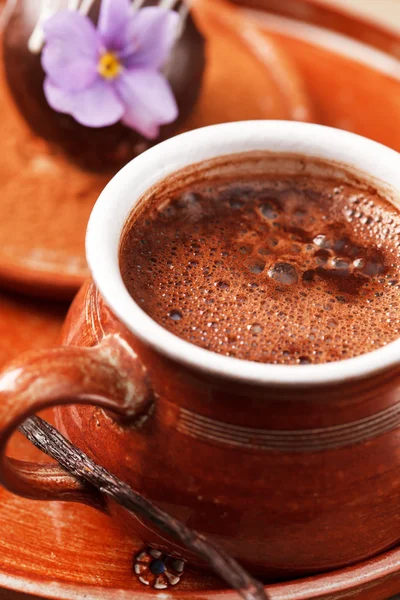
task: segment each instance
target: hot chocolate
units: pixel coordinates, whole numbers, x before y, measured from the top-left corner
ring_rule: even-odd
[[[178,190],[158,190],[136,211],[127,227],[121,244],[120,267],[125,285],[136,302],[157,322],[181,338],[212,351],[246,360],[269,363],[300,364],[328,362],[353,357],[375,349],[395,340],[400,334],[400,212],[375,189],[353,179],[339,180],[320,173],[316,175],[305,174],[222,177],[193,182]]]

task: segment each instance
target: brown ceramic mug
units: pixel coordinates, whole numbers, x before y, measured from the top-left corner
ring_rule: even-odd
[[[125,167],[107,186],[92,212],[87,235],[87,258],[94,278],[79,293],[70,310],[64,329],[63,347],[22,357],[5,371],[0,380],[0,418],[1,482],[11,491],[34,499],[80,501],[96,506],[98,499],[57,466],[22,463],[5,456],[6,440],[27,415],[56,404],[56,423],[61,432],[90,456],[154,502],[215,541],[252,570],[268,577],[286,577],[326,570],[364,559],[397,543],[400,536],[400,376],[400,340],[363,356],[327,364],[291,366],[260,364],[219,355],[193,345],[169,333],[145,314],[129,295],[119,273],[118,256],[121,233],[133,206],[156,184],[177,171],[206,160],[210,166],[219,157],[241,153],[244,163],[263,152],[294,155],[291,169],[307,171],[311,156],[330,164],[340,181],[344,169],[384,189],[388,198],[398,204],[400,187],[400,158],[397,153],[371,141],[346,132],[309,124],[267,121],[219,125],[178,136],[146,152]],[[145,542],[187,557],[185,550],[157,534],[149,524],[133,517],[128,523]],[[127,515],[110,503],[110,512],[127,526]],[[130,418],[128,422],[113,417],[114,412]]]

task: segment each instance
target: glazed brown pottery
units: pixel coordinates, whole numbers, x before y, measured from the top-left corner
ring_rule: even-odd
[[[122,228],[133,206],[146,191],[172,173],[198,162],[244,152],[280,152],[286,155],[301,152],[301,159],[293,159],[293,170],[308,169],[307,156],[335,162],[339,180],[342,166],[386,189],[393,203],[398,203],[400,160],[395,152],[366,139],[341,131],[304,123],[260,121],[226,124],[187,133],[161,144],[136,159],[114,178],[99,198],[88,226],[87,256],[96,284],[88,283],[77,296],[64,326],[64,347],[22,357],[9,366],[0,380],[0,445],[3,457],[0,470],[1,482],[13,492],[32,498],[79,501],[96,506],[96,496],[55,465],[21,464],[3,456],[11,432],[28,415],[48,406],[71,404],[56,410],[57,427],[83,451],[156,503],[221,546],[248,567],[270,579],[315,573],[360,561],[396,544],[400,537],[398,428],[400,424],[399,340],[357,358],[327,364],[294,366],[258,364],[218,355],[181,340],[160,327],[135,304],[122,283],[118,267],[118,249]],[[194,562],[194,558],[141,519],[131,518],[110,503],[109,511],[146,543]],[[252,157],[242,153],[244,169]]]

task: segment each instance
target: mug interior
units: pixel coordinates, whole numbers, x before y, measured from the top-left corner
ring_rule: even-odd
[[[231,170],[233,164],[239,176],[246,171],[264,173],[267,168],[273,173],[317,175],[348,181],[350,177],[375,188],[388,200],[400,208],[400,158],[397,153],[375,142],[347,132],[313,124],[275,121],[255,121],[217,125],[182,134],[154,147],[132,161],[112,179],[100,196],[94,208],[89,222],[86,241],[87,258],[94,280],[110,308],[133,333],[165,355],[197,369],[249,383],[281,385],[314,385],[361,377],[392,366],[400,359],[400,339],[368,353],[352,358],[328,363],[304,365],[278,365],[254,362],[226,356],[202,348],[180,338],[165,329],[144,312],[128,293],[121,276],[119,266],[119,253],[121,237],[133,213],[150,201],[154,191],[164,189],[182,180],[186,186],[191,179]]]

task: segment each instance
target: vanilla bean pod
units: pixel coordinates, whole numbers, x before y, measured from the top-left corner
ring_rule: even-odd
[[[180,521],[159,508],[141,495],[134,491],[126,484],[91,459],[67,440],[53,427],[39,417],[35,416],[28,419],[20,426],[20,430],[35,446],[54,459],[68,472],[88,483],[129,511],[150,521],[159,529],[177,540],[189,550],[208,563],[215,572],[245,600],[268,600],[268,596],[260,582],[256,580],[249,574],[232,558],[224,551],[213,546],[204,536],[189,528]]]

